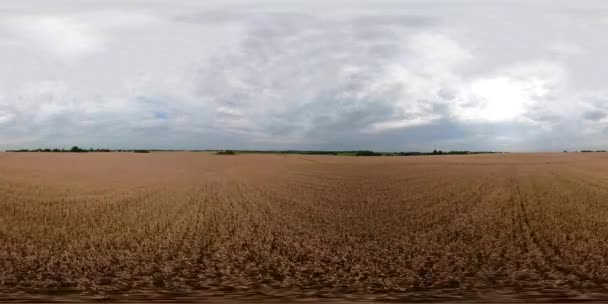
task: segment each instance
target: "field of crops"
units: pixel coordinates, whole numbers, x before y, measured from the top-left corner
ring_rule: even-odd
[[[544,299],[601,297],[608,288],[608,153],[513,154],[404,157],[370,157],[270,155],[215,155],[203,153],[176,152],[172,153],[0,153],[0,294],[5,299],[25,297],[108,297],[119,298],[198,297],[218,295],[251,298],[339,297],[344,298],[418,300],[425,299]]]

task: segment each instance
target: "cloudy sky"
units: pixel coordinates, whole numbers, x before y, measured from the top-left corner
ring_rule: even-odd
[[[389,0],[349,1],[309,1],[89,0],[0,0],[0,149],[79,146],[86,147],[189,149],[223,148],[242,149],[369,149],[386,151],[443,150],[549,151],[608,148],[608,38],[608,1]]]

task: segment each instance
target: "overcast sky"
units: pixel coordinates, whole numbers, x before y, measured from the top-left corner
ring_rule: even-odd
[[[83,0],[0,0],[0,149],[79,146],[84,147],[190,149],[222,148],[241,149],[369,149],[385,151],[450,150],[549,151],[608,148],[608,1],[421,1],[345,1],[311,0],[307,1]]]

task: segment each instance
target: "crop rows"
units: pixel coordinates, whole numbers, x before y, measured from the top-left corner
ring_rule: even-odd
[[[128,294],[143,297],[193,297],[227,295],[242,297],[321,297],[416,300],[425,299],[494,299],[498,297],[529,300],[575,298],[585,295],[601,298],[608,287],[608,176],[596,172],[608,166],[608,160],[594,154],[578,155],[556,154],[407,157],[370,157],[251,155],[222,156],[199,153],[103,154],[4,154],[0,155],[0,293],[11,297],[63,295],[124,297]]]

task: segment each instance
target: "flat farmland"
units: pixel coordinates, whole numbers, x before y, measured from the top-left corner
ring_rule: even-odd
[[[246,299],[267,299],[324,298],[382,300],[513,300],[606,299],[604,292],[608,290],[608,153],[499,154],[481,155],[402,157],[367,157],[247,154],[224,156],[191,152],[143,153],[0,153],[0,294],[3,299],[81,297],[120,299],[198,298],[219,296]]]

